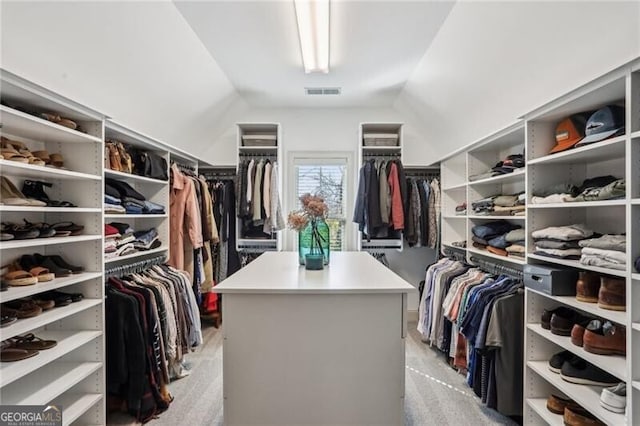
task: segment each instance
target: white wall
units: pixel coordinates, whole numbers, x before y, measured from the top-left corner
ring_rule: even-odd
[[[13,2],[1,1],[0,65],[7,70],[97,110],[138,131],[192,152],[212,139],[217,117],[238,102],[234,88],[172,2],[129,2],[125,1],[91,2],[72,1],[37,2],[27,1]]]
[[[640,52],[640,2],[601,1],[597,2],[546,2],[512,1],[486,2],[457,2],[395,104],[399,111],[412,111],[420,116],[427,133],[425,150],[429,150],[434,160],[493,133],[513,123],[520,116],[639,56]]]

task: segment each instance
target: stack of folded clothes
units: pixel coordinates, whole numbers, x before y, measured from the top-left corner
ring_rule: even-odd
[[[574,225],[555,227],[549,227],[532,232],[532,236],[534,240],[535,248],[534,254],[550,257],[572,260],[579,260],[582,252],[579,242],[587,239],[593,236],[595,233],[582,224],[574,224]]]
[[[472,238],[474,247],[486,250],[492,253],[503,256],[508,256],[507,248],[513,244],[506,239],[509,232],[522,228],[518,225],[515,225],[503,220],[499,220],[475,226],[472,229],[473,236]],[[514,234],[510,238],[518,238],[520,242],[525,237],[518,234]]]
[[[526,197],[524,193],[518,193],[520,194],[506,195],[498,195],[489,197],[474,201],[472,204],[474,215],[488,216],[493,215],[498,216],[521,215],[525,215],[525,203]]]
[[[165,207],[156,203],[146,200],[144,196],[131,187],[128,183],[113,179],[107,178],[105,181],[105,213],[107,213],[107,205],[114,213],[119,204],[121,210],[115,213],[122,213],[123,208],[125,214],[165,214]]]
[[[525,233],[524,229],[520,228],[519,229],[515,229],[509,232],[504,236],[507,243],[511,244],[505,248],[509,256],[524,258],[526,249],[525,242]]]
[[[105,238],[104,247],[105,259],[109,259],[126,255],[131,254],[137,251],[133,243],[136,239],[132,228],[127,224],[114,222],[109,224],[105,224]]]
[[[620,179],[610,175],[606,175],[584,180],[582,184],[578,186],[566,183],[558,184],[536,193],[532,198],[531,203],[536,204],[571,202],[599,201],[624,198],[626,191],[625,179]]]
[[[467,211],[467,206],[466,202],[456,206],[455,210],[455,214],[458,215],[465,215]]]
[[[522,154],[514,154],[507,157],[502,161],[498,162],[494,167],[487,171],[479,174],[469,176],[469,181],[475,181],[492,177],[505,174],[511,173],[516,170],[525,166],[525,162],[524,158]]]
[[[582,247],[582,253],[580,259],[580,263],[587,265],[597,266],[619,270],[626,270],[626,235],[603,235],[600,237],[583,240],[579,242],[579,246]]]
[[[158,232],[156,228],[152,228],[147,230],[142,231],[134,232],[134,238],[133,245],[136,250],[140,251],[144,251],[153,249],[157,248],[161,246],[161,242],[158,236]]]
[[[105,193],[104,204],[104,214],[125,214],[127,210],[123,207],[120,199],[112,196]]]

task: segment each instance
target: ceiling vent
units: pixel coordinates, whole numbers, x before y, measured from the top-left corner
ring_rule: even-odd
[[[304,92],[308,95],[340,95],[341,93],[341,88],[337,87],[306,87]]]

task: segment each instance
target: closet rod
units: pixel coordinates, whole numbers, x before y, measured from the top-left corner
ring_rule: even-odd
[[[174,164],[180,169],[183,171],[186,171],[195,172],[195,166],[191,165],[189,165],[173,161],[172,164]]]
[[[457,251],[448,247],[443,250],[445,257],[448,257],[454,260],[460,261],[466,263],[466,256],[464,252],[462,251]],[[463,250],[465,249],[461,249],[459,250]]]
[[[277,158],[277,154],[273,153],[249,153],[241,152],[240,151],[239,156],[245,158]]]
[[[135,262],[106,269],[104,273],[106,277],[114,276],[112,277],[119,277],[129,275],[133,273],[137,273],[142,272],[146,270],[150,267],[155,265],[164,264],[168,259],[166,255],[157,256]]]
[[[370,159],[379,158],[379,157],[400,158],[402,154],[398,153],[363,153],[363,157],[366,157]]]
[[[470,259],[471,262],[487,272],[495,274],[505,274],[513,276],[517,278],[523,278],[523,271],[500,264],[482,259],[472,256]]]

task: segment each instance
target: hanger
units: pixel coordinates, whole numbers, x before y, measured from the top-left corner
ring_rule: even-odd
[[[168,260],[166,255],[161,255],[123,265],[120,265],[106,269],[104,273],[105,277],[121,277],[129,275],[135,273],[139,273],[144,271],[155,265],[164,264]]]

